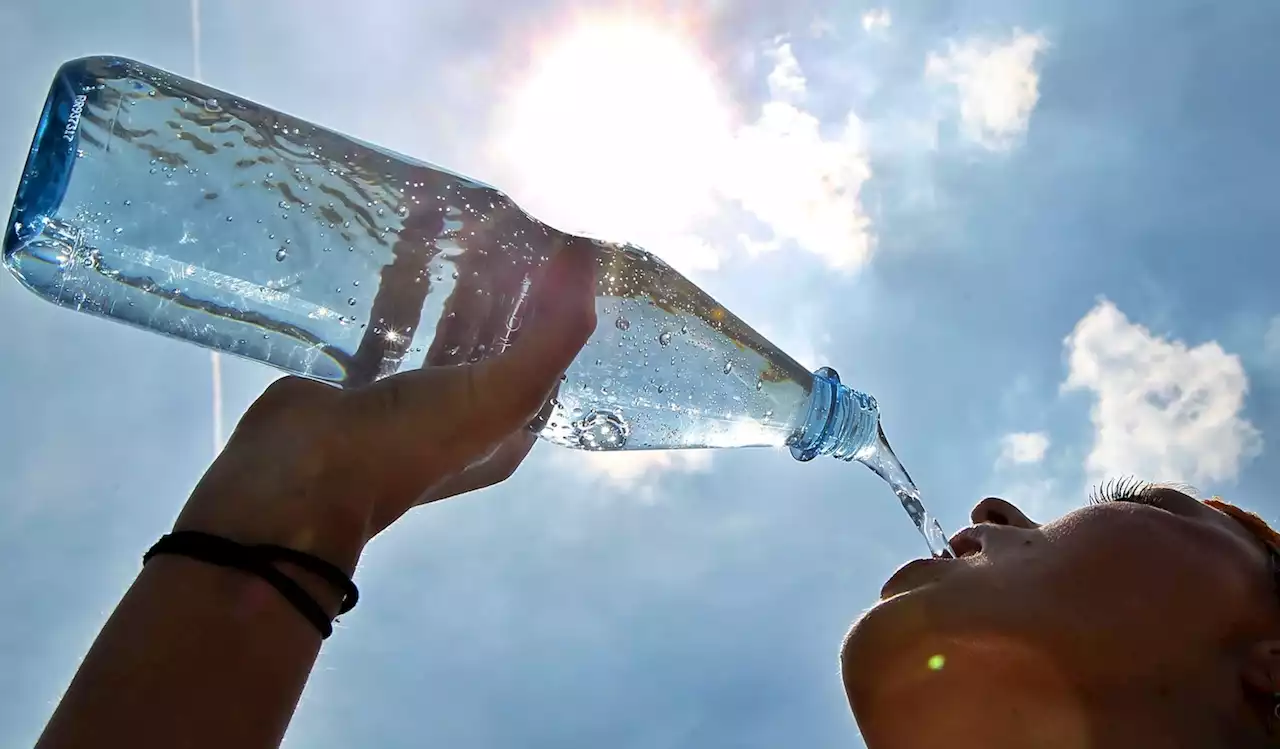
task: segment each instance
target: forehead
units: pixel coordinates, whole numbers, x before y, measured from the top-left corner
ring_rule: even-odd
[[[1258,558],[1268,563],[1273,553],[1263,542],[1242,524],[1230,516],[1180,490],[1171,487],[1153,486],[1143,492],[1148,496],[1159,501],[1161,505],[1172,512],[1204,523],[1228,534]]]

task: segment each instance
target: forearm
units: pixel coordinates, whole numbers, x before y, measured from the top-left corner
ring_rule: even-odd
[[[224,748],[249,749],[278,746],[318,653],[322,639],[317,631],[265,581],[243,572],[177,556],[158,556],[146,565],[97,638],[41,738],[37,749],[119,746],[133,749]],[[300,571],[283,568],[334,614],[337,596]]]

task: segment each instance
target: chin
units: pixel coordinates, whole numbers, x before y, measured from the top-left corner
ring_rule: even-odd
[[[954,584],[931,583],[892,595],[880,601],[856,620],[845,637],[841,650],[841,672],[848,696],[855,713],[879,699],[915,696],[940,688],[966,688],[962,672],[980,660],[992,640],[1004,640],[993,630],[991,618],[974,606],[975,600]]]
[[[902,681],[908,682],[931,676],[930,661],[945,638],[939,630],[940,620],[929,612],[930,608],[917,591],[900,594],[879,602],[855,621],[845,638],[841,650],[841,671],[851,706],[857,714],[860,704],[867,704],[876,693],[895,688],[895,683]]]

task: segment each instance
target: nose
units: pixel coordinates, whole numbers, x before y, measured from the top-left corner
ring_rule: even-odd
[[[1039,524],[1032,521],[1024,513],[1011,503],[997,497],[989,497],[982,500],[975,505],[970,514],[971,523],[976,524],[988,523],[996,525],[1028,529],[1038,528]]]

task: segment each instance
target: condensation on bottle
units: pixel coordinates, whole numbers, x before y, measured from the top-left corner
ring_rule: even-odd
[[[847,418],[827,401],[848,388],[811,373],[659,258],[636,246],[565,234],[537,220],[492,186],[387,150],[141,63],[119,57],[92,57],[69,62],[58,71],[43,110],[6,232],[3,261],[25,286],[54,303],[157,332],[342,387],[357,387],[413,368],[470,364],[501,353],[516,341],[537,270],[560,246],[588,243],[598,261],[597,327],[536,425],[540,436],[560,445],[589,450],[763,446],[790,446],[797,457],[833,452],[852,460],[872,412]],[[844,401],[875,410],[870,399]]]

